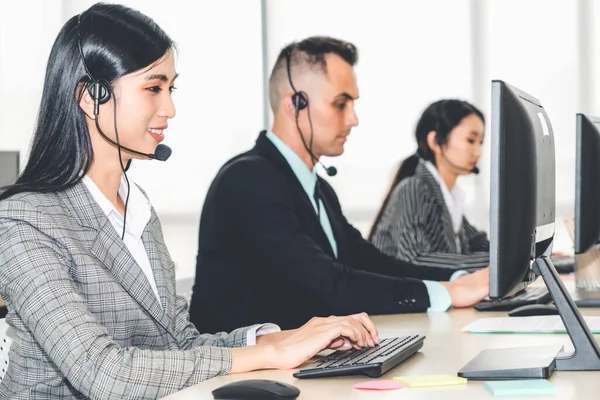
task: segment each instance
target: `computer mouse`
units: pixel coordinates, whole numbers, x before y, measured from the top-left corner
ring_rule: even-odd
[[[554,305],[538,304],[530,304],[532,305],[527,305],[516,308],[509,312],[508,315],[512,317],[529,316],[557,315],[558,315],[558,311]]]
[[[299,389],[292,385],[280,382],[269,380],[243,380],[230,383],[222,386],[212,391],[214,399],[227,400],[269,400],[292,399],[296,399],[300,393]]]

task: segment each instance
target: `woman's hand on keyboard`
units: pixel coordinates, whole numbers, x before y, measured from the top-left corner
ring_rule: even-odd
[[[353,348],[360,349],[366,347],[372,347],[379,343],[377,329],[367,314],[363,313],[342,317],[333,316],[326,318],[314,318],[298,329],[290,331],[288,335],[277,343],[273,344],[275,368],[286,369],[297,367],[324,349],[335,349],[345,350]]]

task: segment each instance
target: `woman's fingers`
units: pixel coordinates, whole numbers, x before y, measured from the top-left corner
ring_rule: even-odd
[[[352,343],[347,339],[343,337],[337,337],[339,338],[333,340],[328,347],[329,349],[336,350],[347,350],[352,348]]]
[[[365,312],[353,315],[352,317],[359,321],[365,328],[368,332],[372,341],[372,345],[379,344],[378,331],[373,322]]]

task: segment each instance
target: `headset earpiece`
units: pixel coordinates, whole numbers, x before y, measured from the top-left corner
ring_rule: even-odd
[[[90,81],[88,85],[87,89],[94,102],[94,115],[99,115],[99,105],[104,104],[109,101],[111,96],[110,83],[103,80],[98,80],[94,79],[87,66],[84,53],[82,48],[80,27],[81,23],[81,13],[78,17],[77,33],[78,37],[78,47],[81,57],[84,69],[86,71],[87,77]]]
[[[301,110],[305,109],[308,105],[308,100],[306,95],[302,92],[298,92],[295,87],[292,81],[291,74],[291,63],[292,49],[285,53],[286,61],[286,67],[288,80],[292,89],[294,93],[291,98],[297,115]]]
[[[308,104],[308,102],[305,96],[301,92],[297,92],[292,95],[292,101],[296,110],[297,112],[306,108]]]
[[[313,132],[312,123],[310,117],[310,111],[308,111],[308,118],[311,130],[310,143],[308,146],[306,143],[298,122],[299,116],[299,112],[309,106],[308,97],[304,92],[297,91],[293,83],[291,73],[291,61],[293,48],[290,48],[285,54],[287,75],[289,83],[294,93],[291,98],[295,111],[296,124],[300,137],[305,148],[311,157],[314,163],[320,163],[325,169],[328,176],[335,176],[338,170],[334,167],[325,167],[312,152]]]
[[[110,92],[105,83],[98,81],[94,80],[89,83],[88,87],[88,91],[93,100],[99,104],[104,104],[109,101],[110,97],[111,97]]]

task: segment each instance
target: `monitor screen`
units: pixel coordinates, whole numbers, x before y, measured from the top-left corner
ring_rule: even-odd
[[[600,241],[600,118],[590,116],[582,114],[577,114],[576,119],[576,167],[575,184],[576,188],[575,199],[575,218],[574,253],[579,254],[584,253]]]
[[[14,184],[18,177],[19,173],[19,152],[15,151],[0,151],[0,188],[9,185]]]
[[[492,81],[492,88],[490,224],[490,298],[497,299],[510,295],[522,289],[536,277],[531,270],[531,263],[533,259],[542,255],[550,256],[554,234],[555,208],[555,160],[553,131],[548,116],[538,100],[524,92],[501,81]]]

